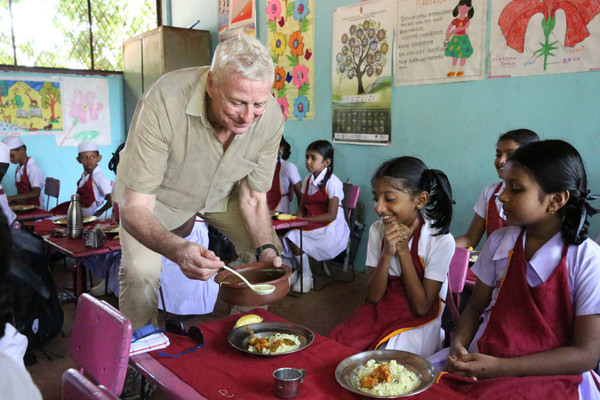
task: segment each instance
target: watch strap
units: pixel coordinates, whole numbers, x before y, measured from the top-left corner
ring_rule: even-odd
[[[256,250],[256,259],[258,260],[260,256],[260,255],[264,250],[269,248],[274,250],[276,252],[277,256],[280,256],[281,255],[279,251],[275,245],[268,243],[270,244],[266,244],[259,246]]]

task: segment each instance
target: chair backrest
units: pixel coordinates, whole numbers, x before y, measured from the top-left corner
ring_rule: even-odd
[[[118,395],[122,391],[127,370],[132,332],[132,324],[122,313],[105,301],[99,300],[84,292],[79,298],[72,330],[72,335],[69,347],[69,354],[79,365],[83,370],[85,375],[95,380],[97,384],[105,386],[112,392]]]
[[[465,282],[469,265],[470,252],[466,249],[457,247],[451,260],[449,268],[449,278],[450,288],[452,293],[462,293],[465,285]]]
[[[46,177],[44,189],[44,193],[47,197],[46,208],[48,210],[50,209],[49,204],[49,198],[52,197],[56,198],[56,203],[58,206],[58,199],[60,191],[60,180],[50,177]]]
[[[62,374],[62,400],[117,400],[120,398],[102,385],[98,386],[96,385],[85,377],[78,371],[76,369],[70,368]]]
[[[354,223],[355,215],[355,210],[357,206],[360,192],[360,186],[354,185],[348,182],[343,182],[344,197],[342,205],[344,209],[344,214],[349,225],[351,230]]]

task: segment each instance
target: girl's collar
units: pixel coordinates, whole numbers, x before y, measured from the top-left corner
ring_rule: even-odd
[[[310,175],[311,179],[311,183],[318,186],[320,183],[324,178],[324,177],[327,172],[328,168],[324,168],[319,174],[316,179],[312,173]]]

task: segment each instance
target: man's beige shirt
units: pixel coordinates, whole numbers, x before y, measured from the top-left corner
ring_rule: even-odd
[[[241,179],[246,179],[251,189],[260,192],[266,192],[270,189],[284,124],[280,109],[274,98],[270,96],[264,113],[245,134],[235,136],[226,153],[206,115],[206,82],[208,67],[195,67],[175,71],[162,76],[145,94],[138,104],[130,129],[126,144],[120,154],[114,198],[117,202],[121,201],[125,187],[135,192],[156,195],[157,203],[156,216],[168,228],[195,213],[226,212],[229,196]],[[175,221],[166,221],[167,215],[170,219],[175,214],[183,214]]]

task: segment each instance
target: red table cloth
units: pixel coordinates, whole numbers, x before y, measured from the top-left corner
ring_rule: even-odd
[[[275,398],[273,388],[273,370],[283,367],[302,368],[306,370],[305,380],[302,384],[298,399],[324,400],[337,399],[361,399],[365,397],[349,392],[339,385],[335,378],[335,369],[342,360],[356,353],[355,351],[316,333],[314,342],[308,347],[298,352],[280,356],[265,357],[242,352],[229,345],[227,337],[241,313],[227,318],[199,325],[204,334],[205,346],[193,352],[175,358],[159,357],[156,351],[149,354],[185,382],[208,399],[216,399],[231,398],[253,400]],[[419,400],[447,399],[469,399],[435,383],[431,388],[411,398]],[[194,346],[195,342],[187,337],[168,334],[171,344],[165,351],[169,354],[176,354]],[[262,316],[265,322],[286,321],[263,309],[255,309],[249,312]]]

